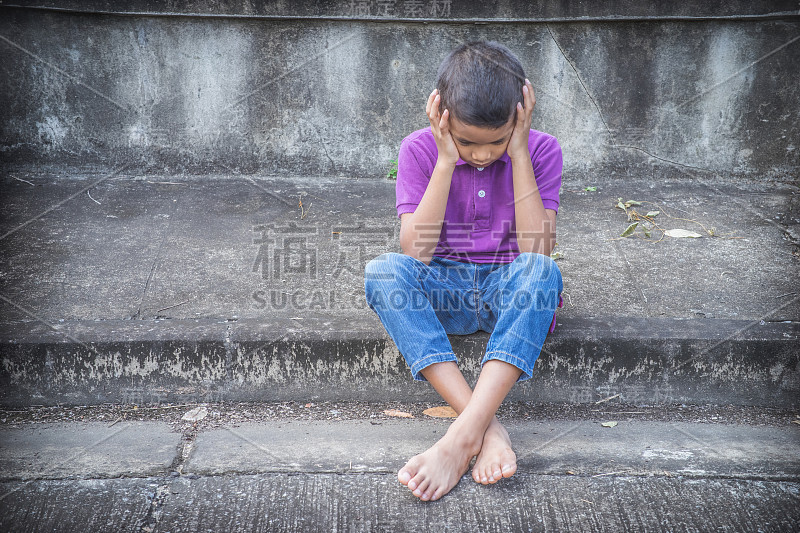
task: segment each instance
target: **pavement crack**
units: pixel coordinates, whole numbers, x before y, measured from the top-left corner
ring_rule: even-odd
[[[177,452],[175,457],[168,469],[170,472],[174,472],[179,475],[183,474],[183,471],[194,447],[199,430],[196,422],[189,425],[185,426],[182,432],[182,436],[180,442],[177,447]]]
[[[134,320],[142,318],[142,308],[149,288],[153,280],[160,261],[162,249],[170,234],[171,225],[174,218],[175,209],[174,204],[169,216],[166,229],[160,241],[147,279],[144,287],[136,313],[130,318]]]
[[[138,522],[138,531],[148,533],[154,531],[162,515],[165,504],[170,492],[170,484],[167,480],[156,485],[154,491],[148,495],[148,500],[149,504],[145,516]]]
[[[650,308],[649,302],[643,290],[637,280],[638,278],[635,274],[632,266],[626,256],[617,239],[612,239],[613,246],[618,255],[622,257],[625,262],[625,267],[627,276],[633,283],[642,298],[647,316],[652,318],[653,315]],[[609,222],[606,222],[610,232],[613,231]]]

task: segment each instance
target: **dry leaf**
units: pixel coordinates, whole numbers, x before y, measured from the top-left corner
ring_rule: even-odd
[[[682,229],[672,229],[665,231],[665,235],[670,237],[677,238],[699,238],[702,236],[695,232],[690,231]]]
[[[612,428],[616,426],[617,426],[618,422],[614,421],[608,421],[610,422],[605,422],[601,423],[601,426],[606,427]]]
[[[799,424],[800,426],[800,421],[796,420],[792,421],[792,423],[797,424]]]
[[[186,421],[195,422],[201,420],[207,416],[208,412],[207,408],[205,406],[201,406],[191,410],[187,412],[182,416],[182,420]]]
[[[433,407],[425,410],[423,413],[428,416],[440,418],[455,418],[459,415],[449,406],[439,406],[437,407]]]
[[[638,221],[631,224],[622,232],[621,237],[627,237],[633,234],[635,230],[638,225]]]
[[[404,418],[414,418],[412,414],[407,412],[402,411],[395,409],[388,409],[383,411],[386,416]]]

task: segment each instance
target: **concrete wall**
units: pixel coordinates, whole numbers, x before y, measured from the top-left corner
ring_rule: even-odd
[[[796,179],[800,165],[800,87],[800,20],[795,2],[665,2],[652,7],[640,2],[561,2],[556,5],[508,0],[504,2],[264,2],[117,2],[108,0],[49,2],[62,10],[0,6],[0,98],[0,153],[4,164],[111,165],[130,164],[135,171],[225,173],[231,169],[268,175],[383,176],[404,135],[427,124],[423,104],[433,86],[436,68],[449,49],[472,39],[499,39],[520,56],[538,97],[533,127],[557,135],[564,149],[566,175],[590,177],[601,171],[620,176],[708,171],[710,176]],[[422,12],[408,12],[408,6],[422,6]]]

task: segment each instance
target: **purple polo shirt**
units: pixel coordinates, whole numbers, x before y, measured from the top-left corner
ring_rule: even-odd
[[[512,165],[508,154],[504,153],[502,157],[480,171],[459,158],[453,174],[439,241],[433,255],[462,262],[483,263],[511,263],[519,254],[516,238]],[[399,153],[396,192],[396,205],[398,216],[415,211],[425,192],[437,160],[438,153],[433,135],[429,127],[415,132],[403,139]],[[535,178],[544,208],[558,211],[563,161],[561,147],[554,136],[531,129],[528,144]]]

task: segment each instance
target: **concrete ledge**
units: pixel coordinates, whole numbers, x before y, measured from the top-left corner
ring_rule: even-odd
[[[55,330],[30,321],[0,325],[0,403],[5,406],[192,401],[313,400],[408,400],[436,399],[435,392],[425,384],[412,381],[405,362],[375,316],[355,321],[342,317],[307,316],[301,321],[278,317],[268,320],[211,321],[193,320],[137,321],[64,321]],[[583,403],[620,393],[621,400],[632,403],[732,404],[777,407],[800,406],[800,324],[794,321],[777,323],[714,319],[666,319],[618,317],[605,319],[563,318],[548,339],[531,380],[516,386],[509,398],[533,401]],[[465,375],[474,381],[489,335],[450,336]]]
[[[163,172],[209,174],[235,170],[253,174],[376,178],[386,174],[404,136],[428,125],[423,108],[442,58],[460,42],[490,38],[507,44],[519,57],[537,95],[534,128],[556,136],[564,151],[565,175],[667,175],[698,169],[729,178],[793,179],[800,164],[793,142],[800,134],[790,112],[798,99],[797,77],[799,16],[791,2],[772,3],[765,9],[741,1],[700,3],[584,2],[536,3],[520,2],[452,2],[448,16],[431,16],[434,0],[419,1],[428,16],[378,15],[378,1],[313,3],[270,2],[221,6],[219,2],[169,3],[167,9],[141,0],[130,5],[143,11],[120,16],[91,13],[93,6],[106,13],[121,9],[122,2],[68,2],[76,11],[0,8],[0,47],[8,58],[0,67],[0,96],[10,103],[0,110],[0,157],[10,163],[96,165],[122,164],[151,175]],[[713,128],[703,117],[717,117]]]
[[[0,433],[0,479],[13,480],[81,478],[99,478],[155,475],[165,472],[176,459],[181,435],[162,422],[140,422],[122,421],[112,425],[94,422],[82,423],[32,424],[17,428],[1,428]]]
[[[798,429],[791,427],[757,427],[736,425],[654,422],[622,422],[612,429],[602,427],[599,421],[502,421],[507,427],[516,451],[520,474],[563,475],[569,471],[576,475],[592,475],[624,471],[628,475],[679,475],[689,477],[726,477],[771,480],[800,481]],[[445,434],[451,420],[412,419],[371,422],[364,420],[336,421],[279,421],[268,423],[249,423],[203,432],[198,435],[184,472],[206,475],[289,472],[318,473],[396,473],[411,456],[422,452]]]

